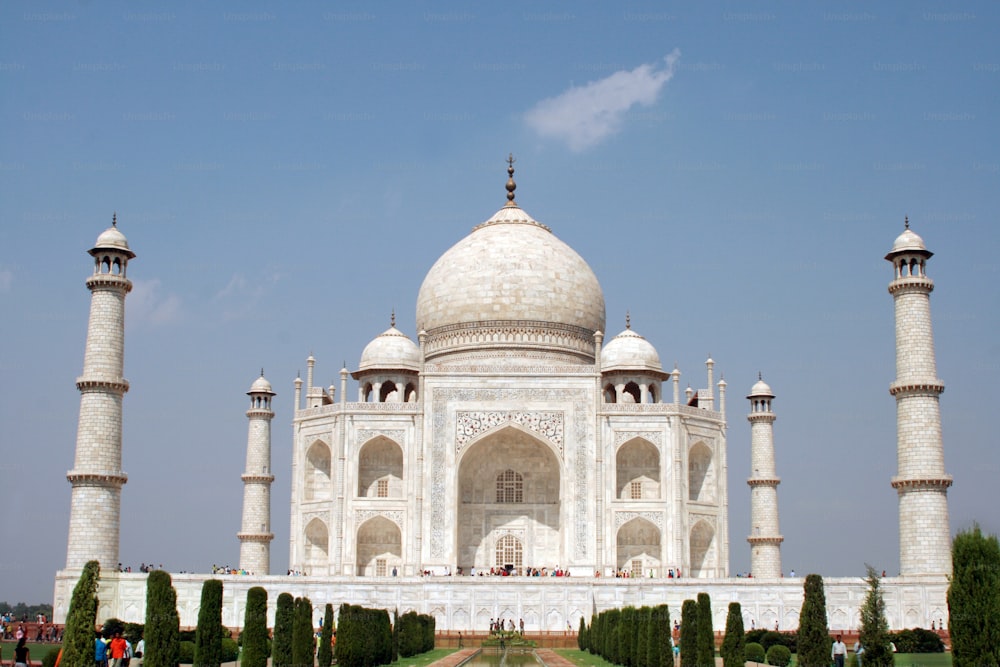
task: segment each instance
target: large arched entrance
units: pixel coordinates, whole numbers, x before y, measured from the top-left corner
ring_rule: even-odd
[[[398,526],[390,520],[381,516],[376,516],[362,524],[357,530],[357,546],[356,551],[358,576],[388,576],[394,568],[398,569],[402,564],[401,532]]]
[[[645,576],[651,573],[655,576],[660,576],[661,554],[661,537],[659,529],[649,520],[637,517],[622,525],[618,531],[616,539],[617,552],[616,557],[618,571],[628,571],[630,576],[637,577]]]
[[[561,563],[560,516],[560,464],[552,449],[538,438],[512,425],[486,436],[469,446],[463,454],[459,465],[456,538],[457,542],[457,565],[468,573],[474,566],[478,570],[512,565],[516,569],[555,567]],[[514,556],[520,555],[520,565]]]

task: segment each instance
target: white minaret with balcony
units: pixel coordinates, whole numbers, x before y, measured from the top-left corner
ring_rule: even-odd
[[[125,298],[133,286],[126,276],[127,262],[135,257],[124,235],[117,229],[115,216],[110,227],[102,233],[89,253],[94,259],[94,273],[85,282],[92,295],[83,371],[76,384],[81,396],[74,466],[66,475],[72,487],[66,570],[80,569],[90,560],[97,560],[106,570],[117,567],[119,556],[120,509],[121,489],[128,479],[122,469],[122,400],[129,387],[123,376]]]
[[[926,262],[932,255],[920,237],[910,230],[907,218],[904,232],[896,239],[891,250],[884,258],[894,265],[894,277],[888,288],[895,305],[896,378],[889,391],[897,401],[897,475],[891,480],[899,499],[900,575],[951,574],[950,530],[947,503],[947,490],[953,479],[945,473],[939,401],[945,385],[937,377],[929,297],[935,284],[926,274]]]
[[[271,403],[274,395],[271,384],[264,378],[262,369],[260,377],[256,379],[247,393],[250,397],[250,407],[246,413],[249,421],[246,464],[245,471],[241,478],[244,484],[244,495],[241,531],[237,535],[240,541],[240,569],[256,575],[269,575],[269,546],[274,537],[270,527],[270,488],[275,476],[271,473],[271,422],[274,416]]]
[[[751,574],[757,578],[777,578],[782,576],[780,549],[783,538],[780,533],[777,490],[780,480],[776,475],[773,434],[773,424],[776,418],[772,408],[773,392],[760,376],[747,397],[751,403],[751,411],[748,417],[751,427],[751,457],[752,473],[748,481],[751,491],[751,535],[747,538],[751,548]]]

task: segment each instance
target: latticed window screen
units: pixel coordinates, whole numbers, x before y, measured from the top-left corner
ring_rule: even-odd
[[[643,571],[643,561],[640,559],[633,559],[631,562],[631,575],[633,578],[638,577],[642,577]]]
[[[377,480],[377,497],[382,498],[388,497],[388,492],[389,484],[388,480],[384,479]]]
[[[507,534],[500,538],[497,543],[496,552],[496,567],[506,568],[509,565],[513,567],[515,573],[521,574],[522,570],[522,563],[523,551],[521,543],[515,536]]]
[[[387,563],[386,559],[376,559],[376,576],[387,576]]]
[[[499,474],[497,480],[496,503],[523,503],[523,477],[518,473],[509,469]]]
[[[630,498],[634,500],[642,499],[642,481],[632,481],[630,484]]]

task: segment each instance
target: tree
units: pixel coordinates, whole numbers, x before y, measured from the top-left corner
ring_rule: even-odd
[[[954,667],[967,667],[1000,664],[1000,544],[996,535],[984,536],[978,524],[974,524],[972,528],[956,534],[952,546],[953,570],[947,595],[952,649],[952,659]]]
[[[332,642],[333,626],[333,609],[332,604],[328,603],[325,606],[324,617],[317,656],[318,667],[331,667],[333,658]]]
[[[66,667],[93,667],[96,617],[98,601],[96,596],[100,572],[99,564],[97,560],[86,563],[73,592],[65,626],[62,664]]]
[[[647,664],[646,662],[648,654],[649,628],[652,624],[651,617],[651,608],[645,606],[637,609],[636,637],[634,658],[632,664],[636,666],[643,666]]]
[[[314,663],[314,637],[312,621],[313,608],[310,600],[304,597],[294,599],[294,611],[292,639],[292,663],[298,667],[312,667]]]
[[[710,597],[708,593],[701,592],[697,596],[698,613],[697,622],[697,667],[715,667],[715,652],[714,635]]]
[[[698,603],[693,600],[685,600],[682,605],[681,614],[680,649],[682,667],[696,667],[697,662],[698,626]]]
[[[830,664],[832,639],[830,639],[827,620],[824,586],[822,577],[817,574],[811,574],[806,577],[804,584],[804,600],[801,608],[797,638],[798,666],[803,667],[826,667]]]
[[[860,609],[860,643],[864,647],[863,662],[864,667],[891,667],[894,663],[893,653],[890,643],[888,624],[885,614],[885,605],[880,584],[880,578],[873,567],[866,564],[868,589],[865,600]]]
[[[149,573],[147,580],[147,592],[144,636],[145,640],[144,667],[174,667],[178,665],[180,646],[179,632],[180,620],[177,608],[177,596],[168,572],[161,570],[155,570]]]
[[[243,649],[241,662],[243,667],[266,667],[270,652],[268,645],[268,634],[266,617],[267,601],[267,591],[261,587],[253,587],[248,590],[242,641]]]
[[[581,651],[586,650],[587,646],[587,628],[585,618],[581,615],[578,631],[577,641],[578,647]]]
[[[223,582],[219,580],[211,579],[205,581],[203,585],[195,641],[193,663],[196,667],[217,667],[221,666],[222,610]]]
[[[294,597],[288,593],[281,593],[277,599],[272,648],[272,661],[273,667],[289,667],[293,664],[293,637],[294,615]]]
[[[730,602],[728,611],[725,635],[721,648],[721,655],[724,667],[743,667],[745,660],[745,636],[741,606],[739,602]]]
[[[649,644],[646,663],[648,667],[673,667],[673,657],[671,637],[671,623],[668,605],[657,605],[653,610]]]

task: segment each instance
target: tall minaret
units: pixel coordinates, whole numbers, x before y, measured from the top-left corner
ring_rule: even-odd
[[[240,568],[256,575],[269,575],[269,546],[274,537],[270,529],[270,487],[275,477],[271,473],[271,421],[274,416],[271,403],[274,394],[271,384],[264,378],[262,369],[260,377],[256,379],[247,393],[251,398],[250,407],[246,413],[249,420],[246,465],[242,479],[244,483],[244,499],[241,531],[237,535],[240,541]]]
[[[751,403],[751,413],[747,416],[751,426],[751,455],[752,473],[748,481],[751,491],[751,534],[748,540],[751,547],[751,574],[757,578],[777,578],[782,576],[780,549],[783,538],[780,533],[777,490],[780,480],[776,475],[773,439],[773,424],[776,418],[771,405],[774,396],[770,387],[760,377],[747,397]]]
[[[939,396],[944,390],[943,382],[937,378],[929,298],[934,285],[926,275],[926,260],[933,256],[919,236],[910,230],[907,218],[904,232],[897,238],[885,259],[893,263],[895,276],[888,288],[895,305],[896,379],[890,386],[890,392],[897,401],[897,475],[891,480],[899,499],[900,575],[951,574],[950,532],[947,502],[947,490],[953,478],[945,473],[940,419]]]
[[[112,569],[117,566],[119,558],[120,508],[121,488],[128,478],[121,469],[122,451],[122,399],[130,386],[123,376],[125,297],[133,288],[126,276],[127,262],[136,256],[130,249],[125,236],[118,230],[115,215],[111,227],[101,233],[90,253],[94,258],[94,273],[85,282],[92,295],[83,371],[76,383],[81,395],[74,466],[66,475],[72,486],[66,570],[80,569],[90,560],[98,560],[103,568]]]

